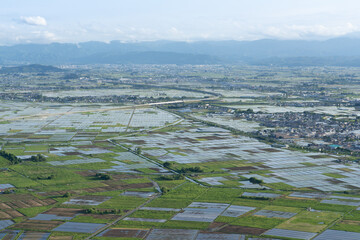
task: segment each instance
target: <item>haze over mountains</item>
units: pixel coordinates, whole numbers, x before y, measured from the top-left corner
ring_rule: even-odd
[[[77,44],[63,43],[41,44],[28,44],[0,47],[0,64],[4,65],[31,64],[216,64],[239,63],[261,65],[300,66],[360,66],[360,38],[341,37],[323,41],[285,40],[230,41],[210,41],[188,42],[160,41],[132,43],[122,43],[118,41],[113,41],[109,43],[97,42],[85,42]]]

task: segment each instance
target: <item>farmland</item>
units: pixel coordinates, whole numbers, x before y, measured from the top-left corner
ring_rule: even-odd
[[[341,91],[325,79],[316,79],[322,90],[312,85],[312,94],[301,88],[302,84],[310,84],[311,72],[297,72],[293,69],[272,70],[261,67],[233,67],[229,69],[218,66],[188,67],[184,66],[132,67],[138,71],[132,75],[121,76],[122,67],[112,66],[114,71],[104,71],[95,67],[86,73],[102,78],[95,82],[91,78],[71,79],[67,89],[54,80],[60,73],[53,73],[51,80],[44,82],[44,76],[24,73],[22,77],[28,84],[25,90],[15,85],[4,85],[0,106],[0,139],[2,154],[0,158],[0,239],[236,239],[249,239],[260,236],[287,239],[324,239],[330,234],[348,234],[355,237],[360,231],[360,171],[358,158],[356,129],[359,114],[354,104],[359,96],[347,84]],[[292,130],[279,124],[284,116],[296,118],[296,122],[310,118],[320,121],[312,136],[293,135],[302,129],[294,125]],[[330,73],[320,68],[311,70],[328,77],[347,71],[352,74],[360,74],[357,69],[331,69]],[[325,136],[320,136],[319,128],[337,124],[350,128],[339,133],[335,127]],[[156,85],[153,77],[166,68],[167,79]],[[267,69],[280,78],[276,81],[260,75]],[[3,81],[16,77],[2,74]],[[330,103],[341,98],[342,106]],[[335,142],[331,142],[333,132],[339,136]],[[279,118],[270,126],[265,121]],[[324,90],[330,95],[324,99]],[[223,79],[214,76],[228,76]]]

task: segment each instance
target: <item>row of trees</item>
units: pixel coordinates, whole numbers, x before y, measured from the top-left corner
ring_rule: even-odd
[[[183,180],[185,177],[182,175],[178,174],[175,174],[171,175],[161,175],[160,178],[162,180]]]
[[[85,210],[85,213],[90,214],[122,214],[123,212],[122,210],[118,209],[100,209],[94,208],[90,208]]]
[[[96,173],[95,177],[98,179],[103,180],[110,180],[111,178],[112,177],[108,174],[102,173]]]
[[[184,168],[184,167],[179,170],[180,173],[200,173],[204,171],[198,166],[194,167],[190,167]]]
[[[22,162],[22,159],[19,158],[15,155],[11,153],[9,153],[3,150],[0,150],[0,156],[6,159],[12,163],[10,164],[18,164]],[[34,162],[45,162],[46,160],[46,159],[43,155],[39,154],[32,156],[27,160]]]
[[[3,150],[0,150],[0,156],[6,159],[12,163],[10,164],[17,164],[22,162],[22,160],[15,155],[11,153],[9,153]]]
[[[43,155],[39,154],[36,154],[38,155],[32,156],[28,159],[33,162],[45,162],[46,160],[46,159]]]
[[[203,172],[203,169],[202,169],[198,166],[194,167],[185,167],[184,169],[184,167],[177,171],[180,173],[199,173]],[[172,163],[170,162],[164,162],[163,165],[163,167],[170,169],[172,168]]]

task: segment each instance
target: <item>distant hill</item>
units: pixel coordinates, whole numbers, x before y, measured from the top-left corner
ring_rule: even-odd
[[[323,66],[327,65],[344,66],[360,66],[360,39],[351,37],[343,37],[322,41],[282,40],[233,41],[207,41],[189,42],[161,41],[130,43],[124,43],[117,41],[113,41],[109,43],[97,42],[87,42],[75,44],[64,43],[40,44],[26,44],[10,46],[0,46],[0,64],[4,65],[25,64],[92,64],[96,63],[119,64],[133,63],[134,64],[215,64],[238,63],[269,65],[276,65],[307,66],[312,65]]]
[[[330,66],[353,67],[360,67],[360,56],[356,56],[352,57],[342,56],[332,57],[284,57],[283,58],[277,57],[261,59],[256,59],[248,60],[248,64],[254,65],[269,66],[286,66],[290,67],[303,66]]]
[[[64,70],[53,66],[48,66],[37,64],[29,64],[31,65],[27,65],[12,67],[4,67],[0,69],[0,73],[37,73],[56,72],[64,72]]]
[[[73,62],[80,64],[99,64],[103,63],[104,64],[108,63],[115,64],[211,64],[222,63],[217,57],[213,57],[208,55],[200,54],[192,54],[169,52],[147,52],[140,52],[118,53],[100,53],[92,55],[82,58],[74,59]]]

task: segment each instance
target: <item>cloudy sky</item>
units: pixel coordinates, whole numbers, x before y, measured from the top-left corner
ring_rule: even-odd
[[[9,45],[25,43],[71,42],[120,40],[125,42],[134,41],[173,40],[189,41],[204,40],[253,40],[266,38],[279,39],[325,39],[350,34],[356,34],[360,29],[360,0],[355,0],[1,0],[0,15],[0,45]]]

